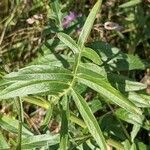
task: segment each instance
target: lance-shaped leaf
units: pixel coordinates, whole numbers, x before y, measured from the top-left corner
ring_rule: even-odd
[[[70,48],[73,52],[74,53],[78,53],[79,51],[78,45],[76,43],[71,37],[64,33],[58,33],[58,38]]]
[[[93,77],[98,78],[105,79],[106,81],[107,74],[104,68],[103,67],[99,67],[98,65],[91,63],[80,63],[79,67],[78,68],[78,74],[89,74],[91,76],[95,76]]]
[[[142,126],[143,121],[144,117],[142,116],[141,116],[128,112],[125,110],[121,108],[117,109],[115,112],[116,116],[122,120],[123,120],[129,123]]]
[[[107,75],[107,79],[114,87],[123,92],[132,91],[138,91],[144,89],[148,88],[147,87],[147,85],[139,82],[133,81],[133,80],[121,75],[116,74],[112,73],[108,73]]]
[[[44,80],[43,81],[39,80],[40,81],[19,81],[9,86],[2,91],[0,93],[0,99],[6,99],[15,97],[19,96],[21,97],[26,96],[30,94],[36,94],[41,93],[39,94],[46,93],[51,95],[55,95],[61,93],[59,92],[63,92],[63,90],[68,88],[69,86],[68,84],[61,82],[52,81]]]
[[[150,107],[150,96],[145,94],[142,94],[134,92],[129,92],[128,95],[128,99],[134,103],[137,107],[148,107],[146,108]]]
[[[119,6],[121,8],[133,7],[134,6],[142,2],[142,0],[131,0],[128,2],[124,3]]]
[[[122,92],[132,91],[136,91],[144,89],[148,86],[147,85],[139,82],[137,82],[124,76],[112,73],[106,73],[105,69],[101,67],[98,66],[98,65],[90,63],[81,63],[78,68],[78,74],[83,74],[88,75],[88,74],[93,77],[96,78],[100,79],[101,77],[101,80],[105,80],[111,84],[111,85],[117,89]]]
[[[69,122],[68,124],[69,114],[69,108],[67,96],[65,95],[62,100],[61,112],[61,116],[62,120],[61,125],[60,140],[60,150],[64,150],[68,149],[68,126]]]
[[[99,65],[102,64],[101,58],[100,57],[93,49],[86,47],[85,47],[82,53],[82,57],[83,56],[94,62],[94,63]]]
[[[33,97],[30,96],[22,98],[22,100],[32,104],[34,104],[38,106],[42,107],[46,109],[48,109],[50,104],[47,100],[41,97]]]
[[[79,76],[78,74],[78,80],[79,82],[84,84],[98,92],[105,100],[109,100],[111,102],[116,103],[114,104],[118,105],[128,111],[134,113],[141,115],[142,114],[140,109],[138,108],[131,102],[125,97],[117,90],[114,88],[107,82],[103,80],[95,78],[91,76],[86,75],[84,74],[85,75],[80,74]]]
[[[39,135],[31,136],[24,138],[23,137],[22,144],[22,149],[28,149],[35,148],[39,148],[43,146],[50,146],[55,145],[59,143],[59,140],[60,136],[58,134],[54,135],[42,134],[44,135]]]
[[[87,18],[82,30],[78,40],[78,44],[82,49],[84,45],[84,44],[86,41],[89,35],[91,30],[97,14],[100,8],[100,6],[102,2],[102,0],[98,0],[96,4],[95,4]]]
[[[141,127],[140,125],[136,125],[134,124],[132,129],[131,136],[131,141],[134,142],[134,140],[138,133]]]
[[[106,150],[107,149],[106,147],[106,143],[101,130],[98,123],[95,118],[91,110],[86,102],[83,98],[76,90],[72,89],[71,91],[74,101],[76,105],[79,110],[79,111],[87,126],[89,130],[89,132],[90,132],[97,143],[102,150]]]
[[[66,82],[72,79],[71,75],[72,77],[71,71],[68,70],[63,68],[59,67],[44,65],[31,65],[33,66],[26,67],[22,69],[21,69],[17,72],[13,72],[5,76],[4,77],[5,80],[10,80],[10,81],[14,80],[19,81],[36,80],[51,80],[55,81],[57,80]]]
[[[12,83],[8,85],[5,89],[0,92],[0,99],[4,99],[11,98],[18,96],[26,96],[30,94],[47,93],[51,95],[58,94],[59,92],[63,92],[63,90],[69,87],[69,83],[71,82],[73,77],[71,73],[72,72],[68,70],[63,68],[45,65],[34,65],[19,70],[18,72],[13,72],[5,76],[4,78],[6,81],[13,81]]]

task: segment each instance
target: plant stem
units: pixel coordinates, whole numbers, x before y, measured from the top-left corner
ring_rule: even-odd
[[[16,150],[21,150],[22,136],[22,131],[23,117],[23,111],[22,102],[21,98],[17,97],[16,101],[17,105],[18,113],[19,122],[18,133],[18,141],[17,145]]]

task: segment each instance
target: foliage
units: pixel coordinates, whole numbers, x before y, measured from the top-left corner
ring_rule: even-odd
[[[149,22],[145,16],[145,27],[143,31],[144,36],[142,40],[137,29],[143,27],[140,22],[137,24],[138,18],[143,16],[136,16],[139,8],[144,14],[142,1],[132,0],[123,4],[119,3],[118,10],[123,9],[120,13],[126,13],[127,17],[126,21],[131,21],[131,23],[124,23],[132,30],[134,30],[134,35],[129,32],[127,36],[125,31],[113,31],[102,37],[96,35],[99,31],[95,31],[94,23],[105,18],[102,6],[102,0],[98,0],[94,5],[85,21],[83,26],[84,16],[79,16],[75,15],[76,20],[70,24],[67,28],[63,26],[64,11],[71,5],[71,0],[67,3],[62,1],[62,3],[58,0],[54,0],[50,2],[34,0],[34,6],[29,13],[33,14],[41,8],[45,15],[43,21],[37,20],[33,17],[29,19],[35,19],[34,26],[25,28],[26,30],[25,35],[33,31],[38,33],[31,33],[32,37],[28,38],[25,45],[20,37],[18,44],[6,48],[8,42],[7,38],[12,38],[9,34],[14,27],[18,27],[17,20],[28,16],[24,11],[26,3],[22,1],[16,1],[17,6],[13,10],[15,11],[7,18],[3,17],[4,27],[2,31],[1,39],[0,43],[3,57],[3,62],[11,62],[11,66],[2,64],[0,87],[0,98],[2,106],[6,106],[12,109],[9,115],[2,113],[0,119],[0,126],[1,130],[0,137],[0,148],[3,149],[59,149],[64,150],[69,149],[100,149],[104,150],[111,149],[122,149],[127,150],[131,149],[144,150],[148,149],[148,141],[142,138],[142,133],[148,137],[148,132],[150,129],[149,115],[150,97],[146,91],[148,87],[147,83],[138,81],[135,77],[137,70],[146,70],[149,66],[148,55],[145,50],[147,47],[150,33],[146,33]],[[41,124],[37,128],[30,117],[37,111],[27,114],[25,110],[29,104],[37,105],[34,109],[42,108],[45,113],[41,119]],[[137,43],[143,44],[145,54],[144,58],[136,54],[137,48]],[[23,61],[19,60],[17,67],[11,67],[15,59],[18,58],[17,52],[20,48],[20,54],[24,57]],[[77,31],[77,27],[83,27],[78,36]],[[53,126],[52,124],[58,122],[54,132],[52,130]],[[35,55],[32,60],[30,55],[33,49]],[[103,38],[108,36],[109,45]],[[112,36],[114,38],[118,35],[115,42],[111,41]],[[40,41],[36,41],[34,46],[33,40],[37,37]],[[15,14],[22,14],[21,17],[15,18]],[[30,58],[24,63],[27,54]],[[120,49],[127,48],[127,53]],[[117,42],[119,48],[113,47]],[[101,8],[102,17],[99,16]],[[127,41],[128,36],[132,40]],[[8,11],[6,7],[4,11]],[[123,42],[119,42],[122,38]],[[21,67],[21,69],[14,70]],[[20,43],[20,46],[16,46]]]

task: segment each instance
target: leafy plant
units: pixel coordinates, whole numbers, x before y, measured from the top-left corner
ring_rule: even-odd
[[[0,92],[0,100],[9,99],[9,101],[14,100],[17,104],[18,113],[20,125],[17,123],[19,127],[18,137],[18,142],[15,141],[13,145],[19,149],[27,149],[40,148],[49,149],[47,148],[57,149],[58,147],[63,150],[68,149],[72,149],[84,147],[84,146],[92,149],[97,148],[104,150],[110,147],[118,149],[128,149],[125,147],[135,148],[139,144],[135,139],[140,129],[143,128],[149,131],[149,123],[143,114],[144,110],[143,107],[146,109],[150,107],[150,99],[145,97],[148,96],[142,90],[146,89],[147,85],[135,81],[122,75],[120,72],[126,70],[143,69],[149,66],[145,60],[141,60],[138,56],[130,54],[125,54],[118,49],[111,46],[103,42],[95,42],[86,44],[89,35],[94,23],[97,13],[99,12],[102,1],[98,0],[92,9],[82,29],[77,42],[74,40],[67,34],[63,32],[59,32],[57,36],[62,43],[72,51],[70,56],[66,57],[62,54],[60,56],[58,60],[57,57],[53,57],[54,53],[49,54],[34,62],[36,64],[28,66],[18,70],[17,72],[12,72],[4,76],[0,84],[1,91]],[[54,135],[48,134],[38,135],[34,135],[23,128],[23,111],[22,102],[26,101],[48,109],[42,127],[44,128],[49,124],[52,114],[56,110],[60,114],[61,122],[61,128],[60,135],[56,134]],[[107,114],[97,116],[92,112],[96,112],[100,108],[96,108],[96,111],[91,108],[88,101],[84,97],[84,93],[90,90],[96,94],[95,95],[92,101],[94,105],[95,97],[96,97],[107,105],[113,114],[121,129],[120,133],[121,137],[117,137],[117,131],[112,128],[112,132],[103,127],[103,120],[106,120]],[[75,135],[71,130],[73,122],[74,123],[78,124],[83,130],[82,136],[74,139]],[[16,128],[10,126],[6,126],[7,122],[7,118],[1,116],[0,126],[6,128],[11,132],[16,132]],[[127,122],[133,126],[130,137],[121,120]],[[71,108],[72,103],[76,105],[80,115],[76,111],[77,118]],[[35,98],[35,96],[49,97],[49,102],[41,98]],[[6,150],[8,146],[1,134],[2,144],[3,142]],[[55,16],[61,30],[60,16]],[[136,97],[140,97],[140,101],[137,101]],[[56,105],[60,109],[55,109]],[[120,6],[121,7],[125,7],[125,4]],[[125,141],[124,135],[126,137],[127,141]],[[56,9],[57,12],[60,11]]]

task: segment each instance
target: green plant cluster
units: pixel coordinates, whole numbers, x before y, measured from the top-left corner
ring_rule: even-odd
[[[64,28],[62,22],[67,6],[65,5],[71,5],[71,0],[67,2],[63,1],[55,0],[48,2],[43,0],[43,2],[37,0],[35,7],[29,14],[42,8],[45,13],[43,17],[46,21],[35,20],[34,26],[26,27],[23,32],[17,31],[25,37],[29,34],[34,37],[22,41],[21,36],[16,45],[12,42],[11,46],[7,47],[9,35],[14,26],[17,27],[17,20],[13,20],[15,15],[23,12],[26,4],[18,1],[16,8],[9,18],[4,21],[4,31],[1,27],[2,33],[0,40],[2,58],[0,88],[0,97],[2,109],[6,106],[12,109],[11,115],[1,112],[0,121],[0,149],[15,149],[19,150],[24,149],[30,149],[53,150],[57,149],[64,150],[107,150],[111,149],[122,150],[148,150],[150,142],[149,139],[150,122],[149,117],[150,109],[150,97],[148,92],[148,83],[139,81],[135,76],[150,67],[149,59],[149,54],[147,49],[149,45],[150,34],[147,30],[150,16],[145,16],[141,19],[144,21],[137,24],[138,16],[138,10],[144,13],[143,9],[145,4],[140,0],[132,0],[123,4],[119,4],[118,8],[123,10],[128,15],[125,26],[128,26],[132,32],[124,30],[105,33],[105,28],[98,32],[95,25],[106,19],[103,8],[102,0],[98,0],[91,9],[89,14],[85,21],[85,16],[78,17],[68,28]],[[24,109],[27,104],[35,106],[35,108],[42,108],[46,113],[40,126],[37,130],[33,130],[30,119],[30,114],[26,114]],[[24,58],[28,57],[33,59],[15,65],[18,67],[11,66],[15,59]],[[52,132],[49,127],[53,119],[58,122],[57,132]],[[41,39],[37,47],[31,41],[37,37]],[[143,50],[144,56],[137,52],[140,46]],[[75,27],[81,27],[81,31],[78,35]],[[13,50],[21,48],[19,52],[21,57]],[[29,50],[34,50],[35,54],[33,58]],[[142,39],[138,34],[144,31]],[[5,65],[5,61],[11,63],[9,66]],[[127,51],[120,50],[123,46]],[[112,45],[118,43],[118,48]],[[102,31],[106,38],[100,34]],[[145,28],[139,32],[139,28]],[[85,0],[82,4],[87,5]],[[106,37],[109,37],[107,42]],[[116,39],[114,42],[112,38]],[[31,33],[33,29],[34,33]]]

